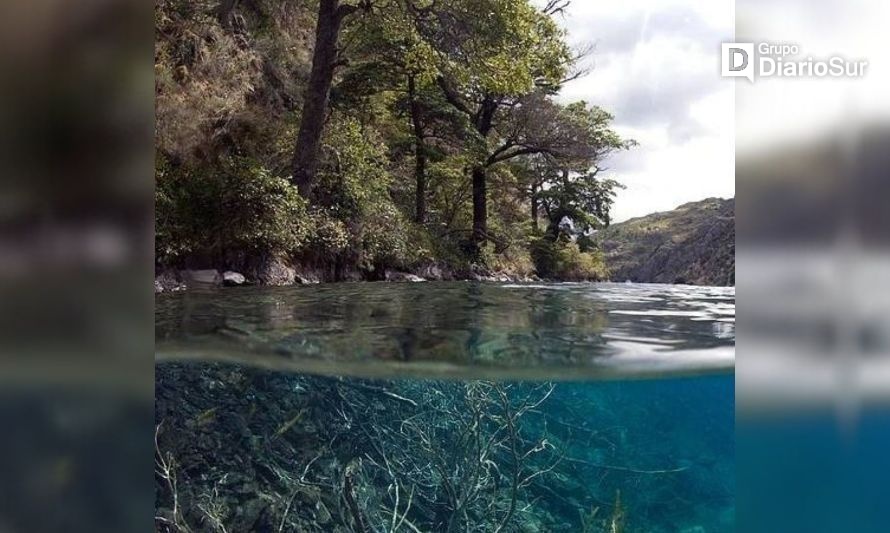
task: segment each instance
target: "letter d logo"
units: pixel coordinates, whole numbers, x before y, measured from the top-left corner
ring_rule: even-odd
[[[721,74],[724,77],[744,77],[753,83],[754,79],[754,43],[722,43],[722,51]]]

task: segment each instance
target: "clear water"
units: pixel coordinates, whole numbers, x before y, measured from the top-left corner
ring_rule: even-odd
[[[157,352],[159,359],[209,359],[251,364],[281,370],[306,371],[339,375],[491,378],[568,379],[597,379],[731,371],[734,365],[734,288],[642,284],[504,284],[445,282],[441,283],[352,283],[276,288],[241,288],[217,292],[173,294],[158,299],[156,315]]]
[[[343,284],[280,288],[245,288],[166,295],[157,298],[156,422],[158,426],[157,528],[232,531],[583,531],[709,532],[734,530],[734,289],[727,288],[618,284],[558,284],[520,285],[455,282],[406,284]],[[173,510],[170,470],[176,479],[177,511]]]

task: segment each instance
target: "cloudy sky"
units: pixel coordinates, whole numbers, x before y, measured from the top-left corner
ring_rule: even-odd
[[[824,58],[840,55],[850,60],[868,60],[866,76],[860,79],[778,78],[759,79],[754,84],[736,82],[736,151],[744,157],[779,146],[820,140],[862,124],[879,125],[885,128],[890,124],[890,100],[886,96],[890,81],[890,60],[886,53],[886,22],[890,17],[890,3],[871,0],[821,0],[815,10],[812,0],[737,0],[736,32],[739,41],[763,41],[796,43],[801,51],[801,57],[810,56]]]
[[[561,20],[573,44],[580,47],[594,45],[594,50],[586,61],[591,71],[586,76],[567,85],[560,96],[565,101],[584,100],[600,106],[614,114],[616,131],[641,143],[634,150],[612,157],[606,164],[611,175],[628,188],[619,193],[613,212],[615,221],[673,208],[683,203],[713,196],[734,197],[734,82],[720,77],[720,42],[733,40],[734,11],[733,0],[625,0],[618,2],[574,0]]]

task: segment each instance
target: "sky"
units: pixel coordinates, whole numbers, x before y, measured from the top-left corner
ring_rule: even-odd
[[[575,47],[594,47],[585,61],[589,74],[568,83],[559,96],[563,102],[583,100],[603,108],[615,115],[614,128],[620,135],[637,140],[639,146],[609,158],[605,163],[606,173],[627,187],[618,194],[613,210],[613,220],[617,222],[658,211],[670,210],[684,203],[715,196],[725,198],[734,197],[734,80],[720,78],[720,43],[734,40],[734,6],[732,0],[624,0],[617,2],[574,0],[558,20],[567,29],[569,40]]]
[[[886,96],[890,81],[890,60],[885,52],[886,22],[890,16],[890,3],[871,0],[821,0],[817,9],[813,9],[812,0],[737,0],[736,32],[738,40],[756,42],[764,41],[793,43],[799,45],[801,56],[828,57],[837,55],[853,60],[868,60],[866,76],[861,79],[795,79],[777,78],[759,79],[753,84],[746,82],[736,84],[736,149],[741,158],[754,157],[773,148],[816,141],[861,125],[879,125],[885,128],[890,124],[890,100]]]

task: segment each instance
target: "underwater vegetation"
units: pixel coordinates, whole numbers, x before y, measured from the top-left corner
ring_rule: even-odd
[[[156,368],[156,531],[414,532],[543,532],[720,531],[733,529],[732,376],[638,383],[573,383],[412,380],[376,380],[311,376],[256,370],[241,366],[198,363],[161,363]]]

